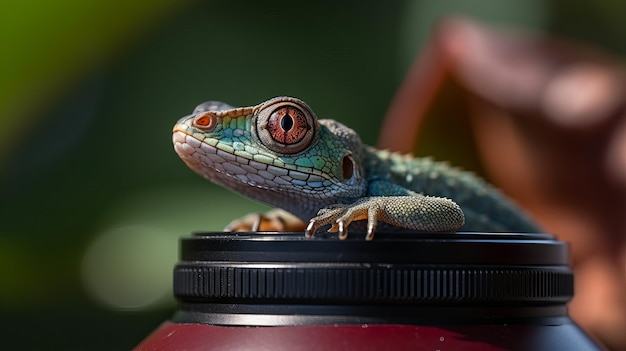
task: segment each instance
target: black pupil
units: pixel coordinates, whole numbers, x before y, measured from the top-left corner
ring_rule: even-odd
[[[283,130],[288,131],[293,127],[294,121],[293,123],[293,118],[288,114],[286,114],[281,120],[281,128],[282,126]]]

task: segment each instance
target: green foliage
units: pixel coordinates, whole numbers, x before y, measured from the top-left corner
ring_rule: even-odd
[[[98,65],[105,63],[158,23],[166,16],[171,15],[190,1],[160,0],[114,1],[89,1],[71,0],[53,1],[39,0],[35,1],[3,1],[0,5],[0,44],[2,51],[0,58],[0,132],[0,161],[6,156],[7,148],[26,131],[29,125],[35,122],[49,101],[59,97],[59,93],[71,86],[76,80]]]

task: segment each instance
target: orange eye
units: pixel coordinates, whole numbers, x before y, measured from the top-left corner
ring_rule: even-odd
[[[285,154],[293,154],[302,151],[312,143],[315,134],[317,130],[317,120],[315,116],[308,106],[303,102],[297,99],[284,97],[285,98],[276,98],[258,106],[258,112],[256,112],[256,128],[257,134],[261,142],[269,149],[273,151]]]
[[[295,144],[302,140],[310,128],[304,115],[300,110],[292,106],[286,106],[276,109],[270,116],[268,122],[267,129],[274,140],[282,144],[289,145]]]
[[[215,127],[217,118],[216,119],[215,115],[209,113],[205,113],[194,118],[193,125],[198,128],[202,130],[208,131],[213,129]]]

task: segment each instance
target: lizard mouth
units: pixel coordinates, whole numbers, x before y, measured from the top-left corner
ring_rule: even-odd
[[[245,183],[256,186],[258,186],[235,175],[238,173],[244,174],[242,169],[237,164],[237,156],[203,142],[199,140],[189,133],[185,124],[178,124],[174,127],[172,138],[175,151],[187,166],[200,175],[212,181],[219,181],[223,178],[232,178]],[[237,171],[234,167],[239,167],[242,171]]]
[[[244,183],[250,186],[271,191],[288,192],[314,192],[315,188],[328,185],[331,181],[318,175],[278,167],[274,165],[257,161],[237,155],[208,144],[194,137],[189,131],[190,127],[183,123],[178,123],[173,129],[173,142],[175,151],[187,166],[203,177],[216,183],[231,187],[233,183]]]

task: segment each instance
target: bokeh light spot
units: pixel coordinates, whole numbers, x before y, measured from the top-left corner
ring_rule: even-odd
[[[129,226],[109,229],[100,234],[91,244],[86,251],[81,268],[82,280],[89,294],[107,307],[122,310],[140,310],[166,303],[170,295],[170,288],[171,272],[176,259],[175,241],[169,236],[152,228],[137,226]]]

